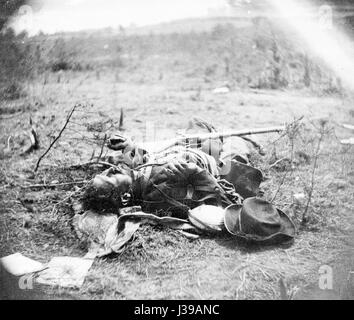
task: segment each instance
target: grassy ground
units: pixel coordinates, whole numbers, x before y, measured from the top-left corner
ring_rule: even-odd
[[[265,147],[268,155],[254,160],[264,171],[268,179],[263,185],[266,197],[271,200],[276,193],[275,203],[294,219],[298,228],[295,243],[289,247],[273,247],[251,246],[229,237],[203,237],[197,240],[190,240],[174,231],[157,227],[144,226],[138,231],[135,239],[122,254],[95,260],[82,288],[78,290],[36,287],[39,291],[22,292],[14,289],[10,297],[117,299],[280,299],[280,279],[284,279],[289,295],[299,298],[348,297],[347,276],[352,267],[353,185],[354,181],[353,150],[351,146],[340,145],[339,139],[350,136],[351,132],[342,128],[340,123],[354,123],[353,101],[347,96],[332,95],[320,96],[305,90],[282,90],[236,89],[226,94],[215,94],[211,90],[221,82],[204,82],[196,75],[187,74],[188,61],[179,65],[165,77],[158,78],[159,71],[147,69],[148,62],[134,69],[127,67],[117,75],[110,71],[63,72],[36,79],[27,88],[27,97],[1,103],[1,162],[0,251],[2,255],[18,252],[43,262],[60,255],[83,256],[88,248],[77,237],[71,224],[73,214],[72,199],[66,197],[76,189],[74,185],[52,188],[22,188],[32,184],[65,182],[91,178],[95,172],[62,169],[66,166],[88,161],[93,152],[100,153],[100,140],[106,133],[118,130],[120,111],[124,110],[124,133],[142,139],[147,128],[155,127],[155,137],[159,139],[173,137],[177,131],[186,128],[189,118],[199,116],[221,129],[238,129],[254,127],[265,127],[291,122],[304,114],[304,125],[293,140],[273,134],[256,137]],[[320,119],[325,119],[330,131],[324,136],[318,156],[318,165],[315,172],[313,199],[308,210],[308,220],[305,226],[300,225],[306,203],[294,204],[294,194],[303,192],[307,195],[311,180],[318,139]],[[37,160],[63,125],[68,111],[78,101],[85,106],[77,111],[63,136],[41,164],[39,171],[34,176],[33,169]],[[334,268],[334,291],[325,291],[318,289],[319,269],[323,264]],[[30,129],[29,116],[38,130],[41,148],[27,155],[19,154],[29,140],[25,133]],[[295,168],[277,166],[270,169],[270,164],[283,157],[291,157],[291,141],[294,141]],[[304,159],[301,154],[307,155],[309,159]]]

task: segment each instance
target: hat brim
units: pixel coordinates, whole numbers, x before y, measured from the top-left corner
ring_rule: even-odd
[[[296,228],[293,222],[287,214],[281,210],[277,208],[280,218],[282,222],[281,224],[282,226],[281,230],[276,234],[275,233],[275,237],[277,235],[287,237],[292,239],[295,237],[296,233]]]
[[[236,204],[232,204],[225,208],[224,223],[226,229],[230,234],[235,235],[241,234],[240,233],[240,216],[242,208],[242,205]]]
[[[227,231],[231,234],[238,237],[257,242],[284,242],[293,240],[295,236],[296,232],[296,228],[294,224],[288,216],[281,209],[277,209],[279,216],[281,220],[281,229],[277,232],[271,235],[267,236],[261,236],[254,234],[246,234],[242,232],[241,223],[242,215],[241,217],[242,205],[233,204],[225,208],[224,224]]]

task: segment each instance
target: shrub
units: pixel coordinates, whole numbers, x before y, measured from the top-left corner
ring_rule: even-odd
[[[15,100],[20,98],[26,95],[24,90],[22,86],[18,83],[11,83],[11,84],[0,89],[0,95],[3,99],[8,100]]]
[[[0,87],[1,99],[16,99],[24,95],[23,87],[20,84],[30,77],[32,70],[31,63],[28,58],[28,48],[25,40],[27,36],[24,33],[16,36],[12,30],[9,30],[4,33],[0,34]]]

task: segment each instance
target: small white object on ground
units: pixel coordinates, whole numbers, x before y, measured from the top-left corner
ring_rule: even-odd
[[[294,202],[298,203],[296,204],[300,204],[305,200],[305,196],[306,197],[304,193],[298,193],[293,195]]]
[[[346,124],[342,124],[343,127],[350,130],[354,130],[354,125]]]
[[[343,144],[349,144],[354,145],[354,137],[352,137],[350,138],[341,140],[340,143]]]
[[[56,286],[76,288],[80,288],[82,286],[86,276],[94,260],[77,257],[53,257],[48,265],[48,269],[41,272],[36,280],[39,283],[47,285]]]
[[[218,94],[225,94],[230,92],[230,89],[229,88],[225,86],[226,87],[219,87],[214,89],[213,92],[213,93]]]
[[[11,274],[17,276],[21,276],[27,274],[36,272],[41,271],[46,268],[46,266],[39,262],[24,256],[20,253],[14,253],[16,254],[11,254],[11,255],[0,258],[0,264]]]

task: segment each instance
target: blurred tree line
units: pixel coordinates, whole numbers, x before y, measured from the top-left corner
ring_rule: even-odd
[[[12,16],[22,5],[26,4],[26,0],[0,0],[0,30],[3,30],[9,20]]]
[[[25,42],[26,34],[24,33],[17,35],[15,33],[11,28],[7,28],[9,22],[11,18],[18,10],[21,6],[26,4],[26,0],[0,0],[0,100],[7,99],[14,99],[24,94],[21,84],[22,80],[28,76],[30,71],[29,69],[29,65],[27,58],[27,50]]]
[[[334,14],[334,18],[336,23],[344,26],[350,31],[354,32],[354,0],[296,0],[296,3],[311,4],[319,7],[323,5],[328,5],[332,7]],[[270,6],[269,2],[266,0],[225,0],[229,5],[233,7],[239,7],[241,6],[250,10],[255,10],[259,12],[263,11]]]

